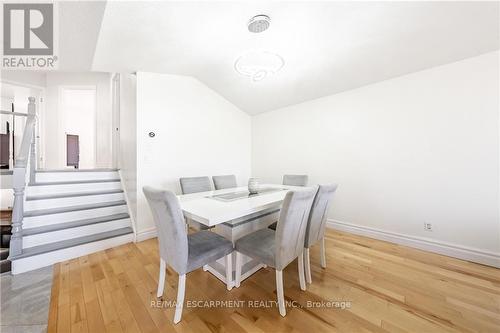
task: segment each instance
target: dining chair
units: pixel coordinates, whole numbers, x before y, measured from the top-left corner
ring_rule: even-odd
[[[329,209],[333,200],[333,195],[337,188],[337,184],[331,184],[329,185],[319,185],[319,187],[314,198],[310,212],[306,229],[304,248],[304,259],[306,282],[312,283],[310,264],[310,256],[309,251],[310,247],[321,241],[320,255],[321,259],[321,267],[326,269],[326,261],[325,242],[324,237],[327,218]]]
[[[179,179],[180,184],[181,188],[182,194],[188,194],[208,191],[212,191],[212,187],[210,179],[207,175],[202,177],[183,177]],[[206,226],[202,224],[191,219],[186,219],[186,223],[187,223],[186,227],[187,229],[189,224],[191,226],[195,229],[200,230],[204,230],[211,229]]]
[[[183,177],[179,179],[181,188],[182,194],[188,194],[200,192],[211,191],[212,189],[210,178],[206,176],[202,177]]]
[[[270,267],[275,268],[277,292],[279,311],[282,316],[286,315],[283,290],[283,269],[296,258],[298,258],[298,266],[300,286],[302,290],[306,290],[306,284],[304,275],[303,256],[303,252],[305,233],[309,213],[317,188],[298,191],[288,191],[283,202],[278,225],[276,232],[266,228],[257,231],[247,235],[235,241],[236,258],[235,262],[236,268],[236,286],[239,287],[241,283],[241,273],[242,259],[241,254],[246,255]]]
[[[233,188],[237,187],[236,175],[222,175],[220,176],[213,176],[212,179],[216,190],[229,188]]]
[[[306,175],[285,175],[284,174],[282,183],[283,185],[296,186],[307,186],[308,180],[308,176]],[[278,221],[277,223],[277,221],[269,225],[268,228],[272,230],[276,230]]]
[[[284,175],[283,178],[282,184],[284,185],[297,186],[307,186],[308,180],[308,176],[306,175]]]
[[[167,264],[178,273],[179,277],[174,323],[178,323],[181,319],[184,300],[186,274],[220,258],[225,257],[226,273],[226,283],[228,291],[232,289],[232,255],[233,247],[232,242],[217,234],[209,231],[201,231],[187,235],[184,223],[184,217],[177,198],[173,192],[165,190],[159,190],[145,185],[143,192],[148,202],[156,225],[158,236],[160,260],[160,269],[157,293],[157,297],[162,297],[164,289]]]

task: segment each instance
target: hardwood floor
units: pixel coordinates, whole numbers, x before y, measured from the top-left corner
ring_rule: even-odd
[[[182,321],[176,325],[172,324],[174,307],[159,308],[151,305],[157,301],[156,295],[159,261],[156,239],[125,245],[55,265],[48,326],[49,332],[282,332],[500,332],[500,270],[493,268],[359,236],[328,230],[326,238],[327,269],[320,268],[319,246],[311,248],[312,283],[305,292],[300,291],[296,261],[287,267],[284,274],[285,299],[303,307],[287,308],[287,317],[281,318],[274,302],[272,308],[254,307],[258,305],[268,305],[276,300],[275,275],[271,268],[263,269],[228,292],[224,284],[209,273],[200,269],[188,274],[186,282],[186,301],[244,301],[244,306],[234,308],[222,307],[210,308],[185,306]],[[163,301],[175,300],[177,279],[177,274],[168,269]],[[329,304],[339,307],[308,307],[308,302],[342,301],[350,303]]]

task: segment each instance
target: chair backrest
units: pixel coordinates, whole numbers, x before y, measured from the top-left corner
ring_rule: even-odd
[[[337,184],[332,184],[328,185],[320,185],[313,201],[306,229],[305,242],[304,247],[308,248],[313,245],[323,237],[324,235],[327,217],[329,209],[333,200],[333,195],[337,188]]]
[[[160,257],[166,261],[170,266],[180,274],[184,273],[187,268],[188,256],[188,243],[184,217],[177,198],[173,192],[165,190],[159,190],[145,185],[143,191],[151,209],[155,224],[156,224],[159,244]]]
[[[283,185],[298,186],[307,186],[308,180],[308,176],[306,175],[284,175],[283,178],[283,182],[282,180]]]
[[[317,188],[317,187],[306,190],[294,191],[289,191],[286,195],[281,210],[275,236],[275,257],[276,269],[281,270],[302,253],[304,245],[305,232],[311,207]]]
[[[216,190],[228,188],[233,188],[237,187],[236,175],[222,175],[220,176],[214,176],[212,177],[214,185]]]
[[[210,178],[205,176],[206,177],[186,177],[180,178],[180,182],[181,188],[183,194],[187,194],[200,192],[211,191],[212,189]]]

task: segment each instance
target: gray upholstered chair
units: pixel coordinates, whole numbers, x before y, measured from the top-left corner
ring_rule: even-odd
[[[257,231],[243,237],[236,241],[235,245],[236,255],[236,286],[239,287],[241,280],[241,253],[255,259],[268,266],[275,268],[276,272],[276,280],[279,311],[282,316],[286,315],[283,290],[283,279],[282,272],[284,268],[296,258],[298,258],[298,263],[300,286],[302,290],[305,290],[306,284],[304,276],[303,255],[303,250],[305,234],[309,213],[317,188],[298,191],[289,191],[286,195],[281,209],[278,226],[276,232],[266,228]]]
[[[283,185],[296,186],[307,186],[308,180],[308,176],[306,175],[284,175],[283,178],[283,182],[282,180]],[[269,229],[276,230],[277,226],[277,222],[275,222],[268,226]]]
[[[180,178],[180,184],[182,192],[182,194],[188,194],[200,192],[211,191],[212,187],[211,182],[209,177],[203,176],[205,177],[186,177]]]
[[[158,284],[157,297],[161,297],[163,293],[166,275],[167,264],[179,274],[179,279],[174,323],[178,323],[181,319],[184,299],[186,274],[207,264],[225,256],[227,289],[232,289],[232,261],[231,254],[233,250],[232,242],[217,234],[209,231],[202,231],[187,235],[184,221],[184,217],[177,198],[172,191],[159,190],[146,186],[143,191],[151,209],[158,235],[160,258],[160,271]]]
[[[206,176],[201,177],[184,177],[179,179],[181,188],[182,194],[188,194],[202,192],[211,191],[212,187],[210,178]],[[210,228],[197,222],[190,219],[186,219],[186,223],[191,226],[198,230],[206,230]]]
[[[213,176],[212,179],[216,190],[229,188],[233,188],[237,187],[236,175],[223,175],[221,176]]]
[[[284,175],[283,178],[283,182],[282,180],[283,185],[298,186],[307,186],[308,180],[308,176],[306,175]]]
[[[306,230],[304,249],[304,260],[306,279],[308,283],[312,283],[310,264],[309,248],[319,242],[321,242],[320,254],[321,258],[321,267],[326,269],[326,260],[324,236],[328,212],[333,200],[333,195],[337,188],[337,184],[331,184],[329,185],[320,185],[313,202],[310,213]]]

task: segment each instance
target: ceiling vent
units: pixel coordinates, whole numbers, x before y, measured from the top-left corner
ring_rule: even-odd
[[[269,16],[265,15],[257,15],[252,18],[248,23],[248,30],[253,33],[260,33],[268,29],[270,25],[270,20]]]

